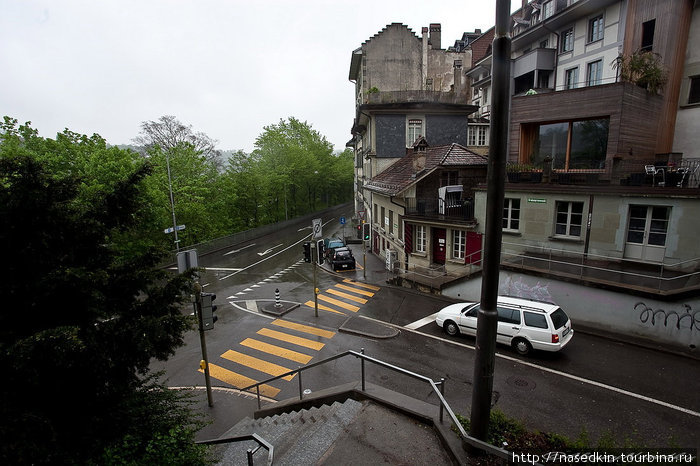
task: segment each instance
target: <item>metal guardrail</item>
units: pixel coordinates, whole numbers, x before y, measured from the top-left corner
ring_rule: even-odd
[[[223,438],[207,440],[195,442],[196,444],[205,445],[212,445],[228,443],[231,443],[254,440],[258,445],[256,448],[247,450],[247,462],[249,466],[253,466],[253,455],[262,448],[265,448],[268,452],[267,465],[272,466],[274,458],[274,446],[256,434],[254,433],[250,435]]]
[[[510,265],[517,265],[511,260],[506,263],[506,258],[512,258],[519,261],[521,267],[525,268],[525,261],[543,262],[543,270],[554,273],[553,267],[559,266],[567,268],[574,267],[578,268],[577,278],[595,278],[598,274],[602,280],[607,273],[642,280],[639,284],[648,288],[654,288],[660,291],[666,291],[684,288],[680,286],[673,286],[673,282],[686,281],[691,278],[700,276],[700,271],[682,272],[689,270],[698,269],[700,265],[700,258],[693,259],[671,263],[663,262],[658,264],[658,272],[653,274],[625,269],[625,263],[637,264],[637,262],[618,257],[614,257],[546,247],[503,242],[503,246],[512,246],[516,251],[503,249],[500,262]],[[620,268],[601,267],[585,262],[589,260],[612,262],[620,264]],[[655,288],[643,285],[643,280],[656,282]],[[607,281],[616,281],[622,284],[626,283],[612,278]],[[539,254],[546,255],[546,257],[539,257],[532,254]],[[555,272],[560,273],[561,269]]]
[[[353,356],[361,360],[361,390],[366,392],[365,362],[369,362],[427,383],[431,388],[440,402],[439,411],[439,421],[443,423],[443,414],[445,410],[458,431],[462,441],[477,449],[506,460],[510,460],[512,456],[510,452],[468,435],[445,399],[444,392],[445,378],[437,382],[427,377],[364,354],[364,348],[359,352],[349,350],[319,361],[256,383],[243,388],[240,390],[252,392],[255,388],[259,410],[261,407],[260,386],[291,375],[298,376],[299,400],[303,400],[302,377],[302,372],[320,365],[348,356]]]

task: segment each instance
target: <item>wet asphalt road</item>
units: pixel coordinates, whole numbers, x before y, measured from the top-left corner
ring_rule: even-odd
[[[313,307],[313,276],[311,264],[303,263],[302,244],[311,233],[310,225],[300,224],[272,235],[242,244],[200,258],[200,265],[208,268],[201,278],[206,290],[217,294],[219,320],[206,336],[210,363],[257,382],[271,376],[260,371],[259,363],[231,362],[231,354],[262,360],[285,369],[295,369],[305,363],[263,352],[251,346],[251,341],[261,341],[296,350],[312,363],[350,349],[359,351],[429,377],[446,379],[446,398],[457,413],[469,414],[474,356],[473,337],[448,337],[429,319],[421,326],[405,327],[427,317],[453,301],[383,284],[381,260],[369,255],[366,273],[378,290],[364,289],[372,296],[349,293],[343,287],[354,286],[350,280],[364,281],[361,266],[354,272],[331,273],[325,268],[317,270],[317,284],[322,296],[339,301],[350,308],[319,300],[323,308],[316,318]],[[505,346],[499,346],[494,377],[494,405],[509,415],[523,420],[532,429],[559,433],[575,439],[584,431],[593,439],[610,434],[622,441],[629,440],[636,445],[700,447],[700,366],[699,361],[578,332],[565,350],[559,353],[537,353],[523,358]],[[154,368],[166,368],[170,385],[203,385],[203,375],[196,370],[201,356],[198,332],[188,332],[185,345],[166,364],[154,363]],[[304,373],[303,388],[314,390],[359,379],[359,362],[350,356]],[[369,381],[424,400],[435,402],[429,388],[405,376],[371,366],[366,370]],[[337,332],[349,317],[364,316],[383,322],[399,330],[397,336],[383,340]],[[277,289],[281,300],[302,304],[284,316],[283,320],[328,331],[323,336],[281,328],[278,320],[254,311],[255,306],[274,301]],[[275,400],[298,395],[299,383],[296,379],[271,382]],[[324,237],[341,231],[338,219],[343,212],[324,218]],[[292,334],[312,343],[295,341],[280,340],[280,333]],[[357,261],[362,264],[362,245],[352,245]],[[336,293],[353,294],[366,302],[349,300]],[[213,385],[232,386],[224,381],[213,378]]]

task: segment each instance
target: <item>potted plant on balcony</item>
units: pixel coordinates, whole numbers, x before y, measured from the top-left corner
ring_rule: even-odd
[[[628,56],[622,55],[618,56],[612,63],[612,67],[618,71],[621,80],[635,84],[645,89],[650,93],[656,95],[662,90],[668,79],[668,73],[661,61],[661,56],[657,53],[646,51],[637,51]]]
[[[541,172],[535,169],[533,165],[524,163],[511,163],[513,164],[508,164],[506,169],[508,181],[512,183],[521,182],[532,182],[537,183],[541,182],[542,174]]]

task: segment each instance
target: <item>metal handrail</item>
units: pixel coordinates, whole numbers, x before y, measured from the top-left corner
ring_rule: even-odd
[[[258,409],[261,409],[260,386],[294,374],[298,376],[299,384],[299,399],[303,401],[302,380],[302,371],[348,356],[353,356],[361,360],[361,382],[362,392],[366,391],[365,376],[365,361],[373,363],[380,366],[425,382],[429,384],[440,402],[439,411],[439,421],[443,422],[443,410],[445,410],[458,430],[461,440],[478,449],[507,460],[511,459],[510,452],[468,435],[452,410],[444,397],[444,377],[438,383],[427,377],[364,354],[364,348],[359,352],[349,350],[316,362],[267,379],[240,389],[244,391],[251,391],[254,387],[257,394],[258,404]]]
[[[249,466],[253,466],[253,456],[260,448],[264,448],[268,451],[267,464],[268,466],[272,466],[274,457],[274,446],[268,442],[257,434],[253,433],[254,434],[239,436],[214,439],[194,442],[197,444],[204,445],[213,445],[227,443],[233,443],[253,440],[259,444],[255,449],[247,449],[247,461]]]

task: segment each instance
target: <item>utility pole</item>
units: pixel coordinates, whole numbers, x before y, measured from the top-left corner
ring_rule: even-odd
[[[198,320],[199,327],[200,341],[203,360],[200,363],[200,367],[204,372],[208,403],[209,407],[213,407],[213,402],[207,352],[202,311],[202,285],[197,281],[194,286],[195,298],[195,308]]]
[[[510,0],[497,0],[495,33],[492,48],[492,105],[489,144],[485,238],[481,296],[481,304],[477,320],[476,355],[473,376],[473,385],[470,424],[470,436],[485,441],[489,423],[495,361],[495,351],[497,327],[497,303],[502,236],[502,222],[505,184],[504,186],[508,132],[510,95],[510,69],[511,39],[509,35],[510,19]]]

